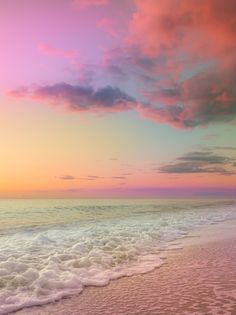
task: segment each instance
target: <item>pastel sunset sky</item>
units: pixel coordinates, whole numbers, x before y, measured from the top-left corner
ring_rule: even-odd
[[[207,0],[0,0],[0,135],[1,147],[0,170],[0,197],[15,197],[19,196],[36,197],[60,196],[64,197],[139,196],[230,195],[236,195],[236,0]]]

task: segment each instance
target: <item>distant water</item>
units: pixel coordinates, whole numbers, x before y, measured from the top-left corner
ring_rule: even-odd
[[[229,219],[236,218],[236,201],[182,200],[72,200],[0,200],[0,315],[7,314],[11,312],[28,306],[45,304],[82,291],[85,286],[91,285],[102,286],[107,284],[112,279],[127,275],[147,272],[162,264],[161,252],[171,246],[170,242],[184,236],[193,228]]]

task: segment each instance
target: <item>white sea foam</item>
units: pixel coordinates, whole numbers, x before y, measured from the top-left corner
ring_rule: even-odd
[[[23,228],[14,232],[10,230],[3,233],[0,240],[0,315],[6,314],[24,307],[43,304],[60,299],[65,296],[81,292],[84,286],[94,285],[99,286],[104,286],[112,279],[150,271],[164,263],[159,252],[168,247],[170,242],[185,235],[191,229],[200,225],[212,223],[230,218],[235,213],[233,205],[207,205],[191,209],[186,205],[177,209],[172,207],[160,209],[155,204],[139,207],[135,205],[123,205],[114,206],[114,214],[112,219],[110,213],[112,206],[107,210],[102,209],[102,216],[100,209],[92,209],[88,220],[82,220],[65,225],[56,224],[45,227],[41,225],[34,228]],[[82,206],[82,211],[86,211]]]

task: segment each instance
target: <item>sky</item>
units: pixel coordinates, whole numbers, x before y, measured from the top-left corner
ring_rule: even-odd
[[[100,197],[221,196],[236,195],[236,38],[236,0],[49,0],[0,0],[0,135],[1,147],[0,170],[0,197]]]

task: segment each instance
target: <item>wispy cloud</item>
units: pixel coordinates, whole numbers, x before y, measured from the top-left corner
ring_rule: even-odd
[[[63,180],[74,180],[78,179],[78,178],[72,175],[60,175],[62,176],[57,176],[58,179]]]
[[[79,63],[78,62],[77,59],[79,56],[79,52],[74,50],[67,50],[59,48],[54,47],[51,45],[45,43],[41,43],[38,45],[38,49],[40,53],[46,55],[54,57],[59,57],[67,59],[70,63],[75,64]]]
[[[66,174],[68,175],[61,175],[56,177],[57,179],[64,180],[87,180],[92,181],[101,179],[105,179],[103,178],[105,177],[96,175],[79,176],[70,175]]]
[[[127,178],[124,176],[112,176],[112,179],[123,180]]]
[[[78,179],[83,180],[93,181],[101,179],[104,179],[104,177],[95,175],[86,175],[88,176],[78,177]]]

